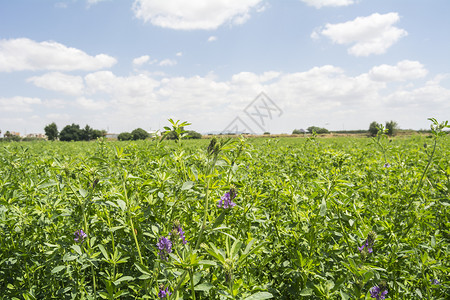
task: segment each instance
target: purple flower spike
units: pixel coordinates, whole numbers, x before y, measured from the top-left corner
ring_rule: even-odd
[[[432,279],[431,282],[433,285],[438,285],[441,283],[437,280],[439,279]]]
[[[370,291],[371,298],[374,298],[378,300],[384,300],[388,292],[387,290],[383,290],[379,287],[377,286],[375,286],[371,288]]]
[[[375,242],[376,237],[376,233],[372,231],[368,234],[368,236],[364,243],[361,247],[358,247],[358,249],[361,253],[367,246],[367,251],[368,253],[372,253],[373,252],[373,248],[372,248]]]
[[[159,250],[158,254],[159,254],[161,259],[164,260],[168,260],[168,254],[172,252],[172,243],[169,239],[165,237],[161,237],[159,240],[159,243],[158,241],[157,246]]]
[[[158,288],[160,289],[158,295],[158,296],[160,299],[167,298],[172,294],[169,290],[169,288],[164,288],[164,285],[162,285]]]
[[[76,231],[75,230],[74,237],[75,235],[74,240],[74,241],[78,243],[79,242],[84,242],[84,240],[87,236],[87,234],[81,229]]]
[[[183,243],[185,245],[187,242],[184,235],[185,232],[183,231],[181,226],[179,222],[177,221],[176,221],[174,226],[172,232],[168,233],[175,238],[176,238],[177,235],[182,241],[182,245]],[[174,240],[175,243],[178,240]]]
[[[237,195],[235,189],[233,188],[229,190],[231,191],[230,192],[226,192],[217,203],[218,208],[221,208],[226,209],[234,207],[236,204],[232,201],[236,196]]]

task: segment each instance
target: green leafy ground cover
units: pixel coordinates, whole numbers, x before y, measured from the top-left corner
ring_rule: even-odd
[[[449,237],[450,142],[448,136],[397,138],[390,140],[383,135],[373,138],[329,138],[242,139],[218,140],[214,146],[207,140],[174,142],[162,141],[108,142],[104,141],[68,143],[58,142],[14,143],[0,144],[0,294],[4,299],[192,299],[372,299],[371,294],[377,299],[448,299],[450,266]]]

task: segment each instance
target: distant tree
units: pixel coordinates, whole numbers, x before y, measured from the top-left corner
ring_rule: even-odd
[[[46,135],[48,139],[52,141],[57,140],[59,133],[57,127],[57,126],[54,122],[50,124],[46,126],[45,126],[44,130]]]
[[[9,132],[11,131],[6,131],[4,135],[5,138],[8,138],[12,136],[13,135]]]
[[[325,134],[330,132],[325,128],[323,128],[315,126],[311,126],[307,128],[307,131],[311,133],[316,132],[318,134]]]
[[[144,140],[150,136],[148,132],[141,128],[136,128],[138,129],[134,129],[131,133],[133,141],[134,140]]]
[[[106,131],[104,130],[99,130],[95,129],[93,130],[92,131],[92,139],[95,139],[100,138],[106,136]]]
[[[132,139],[132,134],[128,132],[123,132],[118,135],[118,140],[121,141],[127,141]]]
[[[187,131],[187,138],[190,139],[200,139],[202,138],[202,134],[199,133],[195,131],[191,130],[189,131]]]
[[[68,125],[63,128],[59,135],[61,141],[78,141],[82,140],[84,133],[83,131],[78,124],[71,124],[73,125]]]
[[[368,131],[371,136],[377,136],[377,134],[380,127],[381,129],[381,124],[380,124],[375,121],[374,121],[369,125],[369,129]]]
[[[396,135],[398,128],[398,123],[394,121],[390,120],[392,121],[386,122],[386,124],[387,134],[391,136]]]
[[[303,129],[294,129],[292,133],[293,134],[303,134],[307,132]]]
[[[263,135],[270,135],[270,132],[264,132]]]
[[[80,139],[86,141],[88,141],[92,139],[93,132],[93,128],[92,128],[88,125],[86,125],[81,131],[81,135]]]

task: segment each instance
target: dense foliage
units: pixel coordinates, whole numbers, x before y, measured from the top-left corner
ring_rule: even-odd
[[[393,138],[390,143],[383,133],[374,138],[347,138],[329,139],[311,138],[203,140],[107,142],[101,139],[94,143],[7,143],[0,148],[0,291],[4,299],[205,299],[372,299],[446,299],[449,293],[450,253],[449,240],[450,140],[436,129],[432,137]]]
[[[48,124],[44,129],[46,137],[47,135],[48,140],[53,141],[58,139],[59,133],[58,128],[57,130],[57,126],[54,122],[50,124]]]
[[[67,125],[63,128],[59,134],[59,139],[62,141],[87,141],[95,139],[102,137],[106,135],[106,131],[94,129],[87,124],[82,130],[79,125],[73,123],[72,125]]]

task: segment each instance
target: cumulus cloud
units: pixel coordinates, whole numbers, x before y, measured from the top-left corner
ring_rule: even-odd
[[[111,67],[116,63],[116,59],[106,54],[100,54],[92,56],[78,49],[65,46],[65,45],[52,41],[37,42],[26,38],[20,38],[18,39],[4,39],[0,40],[0,72],[7,72],[29,70],[33,71],[40,70],[66,71],[83,70],[91,71]]]
[[[27,81],[32,83],[37,86],[43,88],[50,90],[62,92],[68,94],[76,95],[81,94],[84,88],[83,78],[80,76],[73,76],[65,74],[58,72],[52,72],[39,76],[35,76],[28,79]]]
[[[156,80],[147,75],[143,74],[125,77],[116,76],[111,71],[101,71],[92,73],[85,76],[86,88],[86,92],[89,94],[103,93],[108,95],[113,101],[125,102],[129,104],[135,104],[144,103],[148,100],[154,99],[154,89],[159,86],[160,83]]]
[[[157,1],[149,0],[136,0],[133,5],[133,10],[137,18],[144,20],[144,22],[150,22],[154,25],[166,28],[185,30],[201,29],[208,30],[216,29],[223,24],[229,22],[233,24],[243,24],[250,16],[250,12],[253,8],[257,9],[262,0],[235,0],[221,1],[199,0],[194,1],[176,0]]]
[[[139,66],[149,61],[150,60],[150,56],[146,55],[142,56],[141,56],[137,58],[133,59],[133,65],[135,66]]]
[[[159,64],[161,66],[173,66],[177,64],[177,61],[176,61],[172,59],[166,59],[162,60]]]
[[[317,8],[321,8],[327,6],[331,6],[335,7],[340,6],[346,6],[354,4],[357,1],[353,0],[300,0],[310,6],[313,6]]]
[[[382,65],[373,67],[369,72],[370,78],[377,81],[403,81],[416,79],[425,77],[428,72],[421,63],[417,61],[404,60],[399,62],[394,66],[384,64]]]
[[[325,36],[331,39],[334,43],[341,44],[354,44],[348,50],[349,54],[357,56],[368,56],[372,54],[382,54],[386,52],[388,48],[397,42],[401,38],[408,34],[405,30],[392,26],[400,20],[398,13],[393,13],[381,14],[375,13],[366,17],[359,17],[349,22],[334,24],[326,24],[324,29],[312,33],[311,37]]]
[[[208,38],[208,42],[212,42],[217,40],[217,37],[215,36],[211,36]]]
[[[34,105],[41,104],[41,100],[38,98],[15,96],[17,97],[5,98],[0,98],[0,107],[2,112],[31,112],[32,110],[32,105]]]
[[[103,101],[95,101],[95,100],[84,97],[81,97],[76,99],[76,104],[80,107],[87,110],[92,110],[96,111],[103,110],[108,106],[107,102]]]
[[[178,57],[180,57],[184,54],[181,52],[177,52],[176,55]]]

